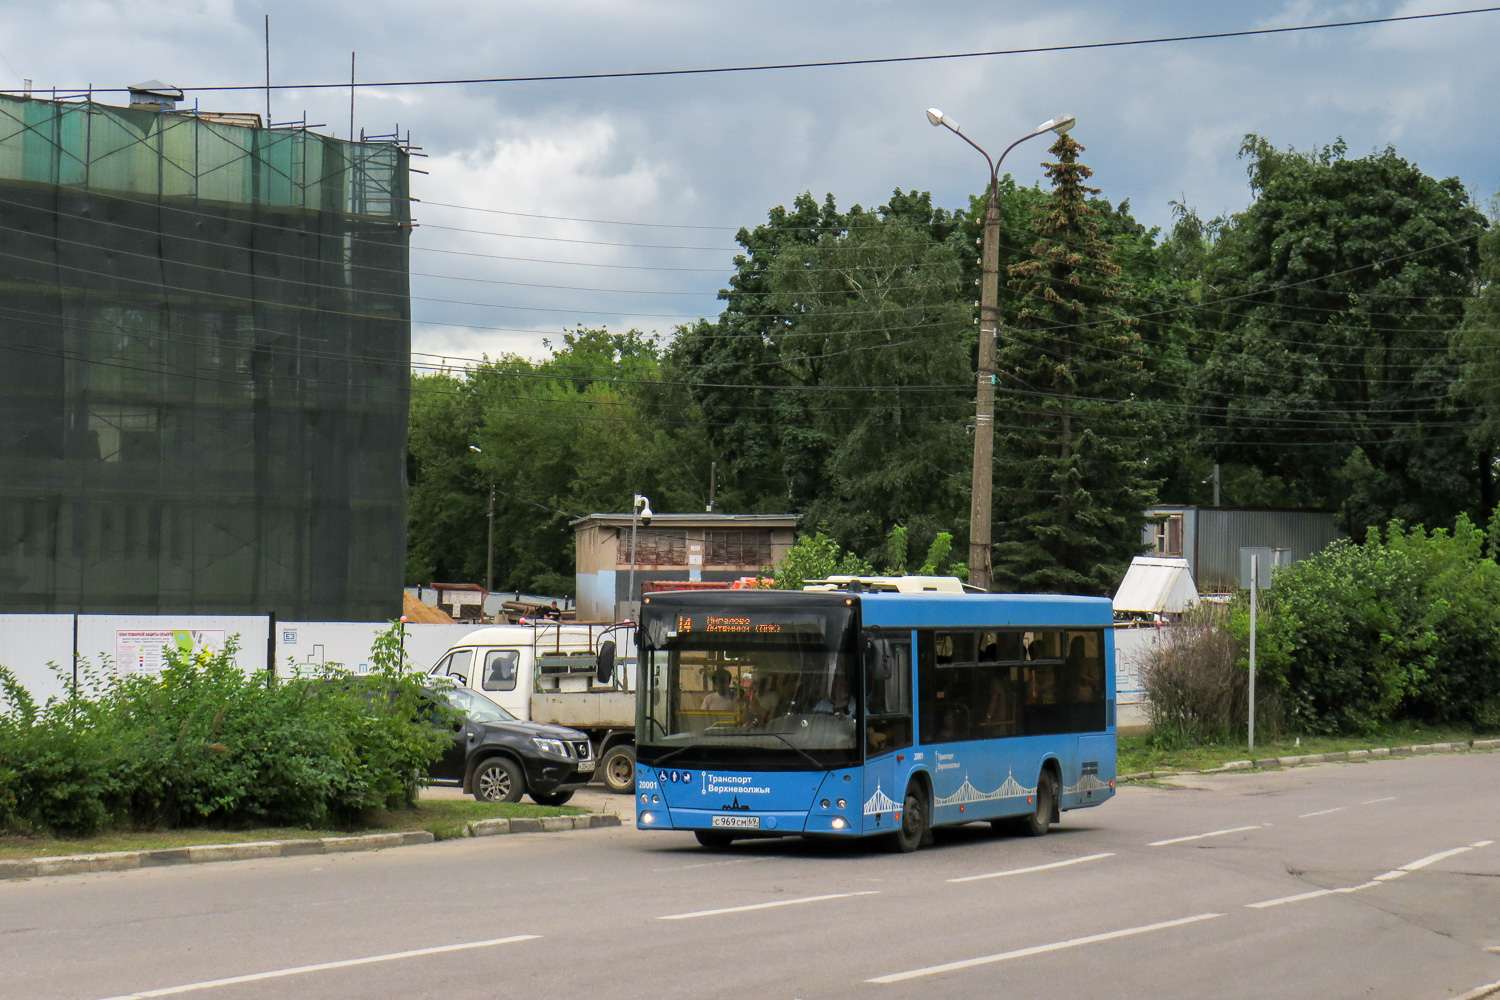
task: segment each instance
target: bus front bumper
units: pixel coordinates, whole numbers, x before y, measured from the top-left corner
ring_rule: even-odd
[[[718,811],[695,809],[669,809],[664,805],[641,805],[637,811],[637,828],[645,830],[713,830],[730,834],[761,835],[853,835],[861,832],[856,817],[838,812],[766,811]]]

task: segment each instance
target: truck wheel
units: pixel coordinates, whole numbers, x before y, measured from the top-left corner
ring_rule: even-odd
[[[524,778],[519,767],[506,757],[494,757],[480,763],[473,776],[472,785],[474,798],[482,802],[517,802],[525,791]]]
[[[600,763],[604,784],[609,791],[621,794],[632,794],[635,789],[636,755],[633,746],[622,744],[617,744],[605,753]]]

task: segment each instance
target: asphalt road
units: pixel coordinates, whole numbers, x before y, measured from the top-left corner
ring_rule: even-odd
[[[1500,753],[1423,757],[1194,778],[1181,789],[1128,788],[1102,808],[1071,813],[1044,839],[999,836],[979,825],[939,834],[936,846],[906,857],[863,846],[757,841],[716,855],[699,849],[690,835],[618,829],[475,839],[373,853],[262,860],[0,883],[0,997],[30,1000],[179,996],[209,1000],[538,997],[681,998],[947,997],[1368,998],[1440,1000],[1500,981],[1500,829]]]

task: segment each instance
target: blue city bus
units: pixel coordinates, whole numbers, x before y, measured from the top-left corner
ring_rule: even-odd
[[[638,628],[637,827],[644,830],[691,830],[704,847],[722,848],[737,838],[776,836],[855,837],[886,835],[897,849],[909,852],[931,841],[931,827],[985,821],[1040,836],[1067,810],[1096,806],[1114,795],[1116,755],[1113,613],[1108,599],[1041,595],[861,592],[857,581],[844,591],[699,591],[655,593],[644,599]]]

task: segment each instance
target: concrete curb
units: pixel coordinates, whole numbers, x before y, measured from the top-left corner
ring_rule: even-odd
[[[436,837],[426,830],[363,835],[195,846],[165,849],[35,858],[27,860],[0,860],[0,880],[118,871],[164,866],[365,851],[433,843]],[[593,813],[575,816],[481,820],[467,823],[464,836],[471,837],[530,832],[556,832],[621,826],[621,819],[615,814]]]
[[[1324,763],[1456,752],[1500,750],[1500,738],[1467,742],[1442,743],[1356,750],[1250,760],[1231,761],[1217,767],[1200,770],[1148,771],[1116,776],[1116,780],[1121,783],[1195,774],[1211,774],[1245,770],[1258,770]]]

